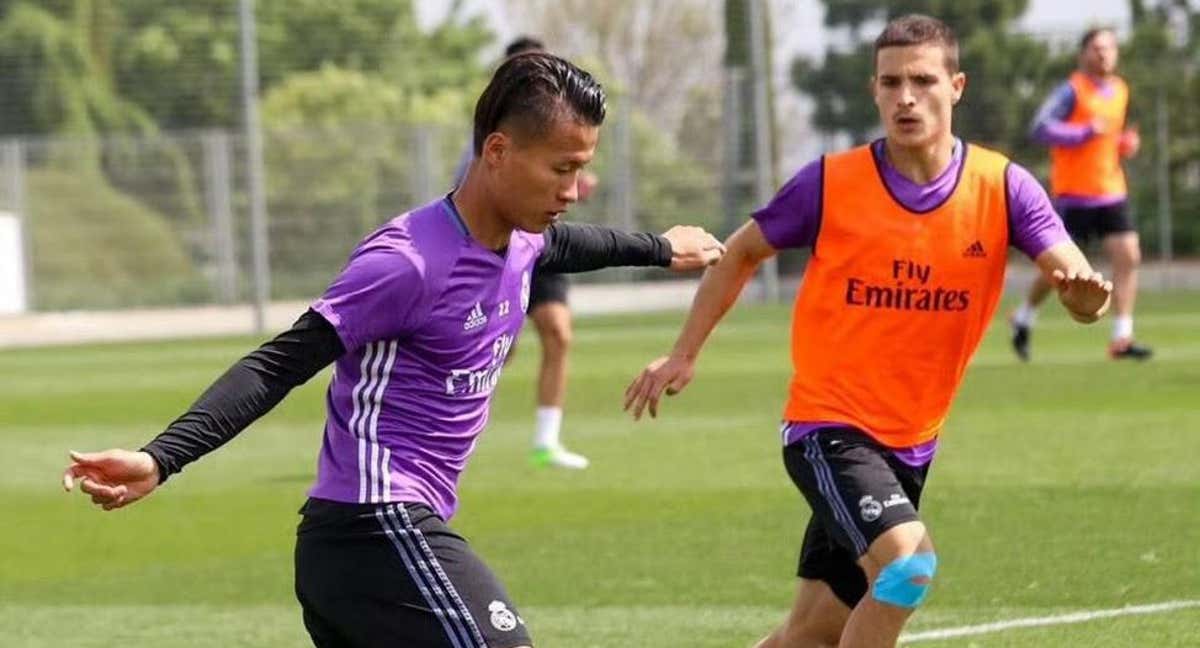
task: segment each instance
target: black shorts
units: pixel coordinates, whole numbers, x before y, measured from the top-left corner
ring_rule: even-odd
[[[1124,202],[1098,207],[1064,207],[1061,212],[1065,227],[1073,240],[1081,247],[1085,246],[1094,238],[1101,240],[1110,235],[1134,231],[1135,229]]]
[[[531,279],[530,296],[528,312],[532,312],[540,304],[554,302],[566,304],[568,295],[569,281],[567,275],[549,272],[534,272]]]
[[[317,648],[348,647],[509,648],[533,644],[524,623],[499,581],[462,538],[426,505],[406,503],[378,504],[347,504],[310,498],[301,510],[304,517],[298,528],[295,556],[295,587],[307,629]]]
[[[866,576],[857,562],[873,541],[889,529],[901,523],[918,520],[919,499],[930,466],[912,467],[899,460],[891,451],[856,429],[831,427],[817,430],[783,448],[783,459],[789,475],[807,500],[813,512],[803,539],[797,576],[826,582],[838,597],[852,609],[867,592]]]

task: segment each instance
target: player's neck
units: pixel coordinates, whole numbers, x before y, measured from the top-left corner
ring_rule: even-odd
[[[885,140],[884,150],[888,161],[893,168],[904,177],[918,185],[928,184],[942,174],[950,164],[953,156],[954,137],[948,133],[934,143],[920,146],[902,146],[889,139]]]
[[[488,199],[486,190],[481,179],[472,165],[461,184],[453,193],[451,198],[472,239],[484,248],[500,251],[509,245],[513,228],[500,214],[492,202]]]
[[[1102,85],[1106,84],[1115,76],[1115,72],[1111,73],[1106,73],[1102,71],[1098,72],[1089,71],[1089,70],[1080,68],[1080,71],[1097,85]]]

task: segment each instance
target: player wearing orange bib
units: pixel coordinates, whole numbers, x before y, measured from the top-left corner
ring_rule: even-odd
[[[1127,212],[1127,183],[1119,160],[1136,155],[1140,142],[1137,129],[1125,127],[1129,102],[1129,88],[1115,72],[1118,58],[1117,39],[1112,29],[1090,29],[1080,41],[1079,68],[1051,94],[1034,119],[1033,137],[1051,147],[1051,191],[1072,238],[1081,246],[1098,238],[1113,263],[1114,312],[1109,354],[1111,358],[1145,360],[1153,354],[1151,349],[1134,341],[1133,313],[1137,288],[1137,270],[1141,258],[1138,234]],[[1045,280],[1037,278],[1024,301],[1011,317],[1013,349],[1022,360],[1030,359],[1030,339],[1038,306],[1051,290]]]
[[[706,273],[671,354],[652,361],[626,390],[625,405],[637,419],[646,408],[655,417],[662,392],[677,393],[690,382],[701,346],[763,260],[784,248],[807,247],[813,252],[794,305],[791,346],[794,367],[781,432],[785,468],[814,511],[802,543],[795,602],[786,620],[759,646],[893,646],[907,618],[925,598],[937,567],[932,540],[917,512],[922,488],[946,417],[965,370],[995,310],[1003,284],[1007,248],[1012,245],[1033,258],[1051,282],[1069,313],[1080,322],[1096,321],[1107,307],[1111,288],[1072,243],[1046,195],[1031,175],[999,154],[958,140],[951,132],[951,111],[965,88],[955,36],[943,22],[924,16],[908,16],[891,21],[877,40],[872,89],[887,137],[867,145],[824,157],[803,167],[777,194],[728,240],[726,258]]]

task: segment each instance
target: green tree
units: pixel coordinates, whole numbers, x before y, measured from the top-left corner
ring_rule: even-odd
[[[1159,161],[1164,152],[1159,145],[1158,131],[1160,118],[1165,116],[1168,135],[1166,157],[1173,221],[1172,241],[1175,254],[1196,254],[1200,249],[1200,177],[1200,115],[1196,109],[1200,104],[1200,10],[1187,2],[1174,0],[1149,6],[1139,0],[1130,0],[1133,31],[1122,45],[1120,71],[1131,87],[1131,121],[1139,125],[1142,146],[1140,154],[1127,163],[1132,202],[1143,238],[1142,246],[1151,253],[1161,252],[1159,211],[1160,207]],[[1185,24],[1172,24],[1171,12]],[[1184,43],[1181,36],[1190,36]]]
[[[960,65],[969,78],[964,98],[955,114],[955,132],[962,137],[990,145],[1021,159],[1036,147],[1028,138],[1028,124],[1050,82],[1062,73],[1061,64],[1055,67],[1047,45],[1029,36],[1015,32],[1013,23],[1027,10],[1027,0],[907,0],[887,3],[863,0],[826,0],[825,26],[846,32],[848,45],[829,49],[821,64],[802,58],[795,61],[791,72],[795,86],[815,100],[815,125],[824,131],[848,133],[855,142],[863,142],[879,128],[876,108],[870,98],[867,84],[874,70],[873,39],[885,20],[909,13],[920,13],[940,17],[954,29],[960,41]]]
[[[427,33],[419,30],[412,0],[258,0],[256,13],[261,86],[264,93],[287,81],[292,74],[317,72],[327,65],[376,75],[397,86],[415,111],[419,97],[471,85],[480,75],[479,51],[490,42],[491,35],[480,18],[464,19],[460,3],[454,4],[444,21]],[[122,28],[115,56],[120,89],[166,129],[236,126],[240,121],[240,40],[237,3],[229,0],[194,0],[180,4],[149,0],[124,0],[121,4]]]
[[[108,61],[108,43],[113,33],[114,16],[112,6],[103,0],[60,0],[48,3],[4,2],[0,16],[0,68],[6,71],[0,81],[0,135],[64,133],[76,136],[88,136],[104,130],[144,130],[151,124],[144,114],[115,91]]]
[[[269,210],[273,217],[272,266],[277,272],[276,294],[292,296],[309,295],[344,263],[346,250],[397,210],[431,196],[413,194],[416,176],[427,173],[438,190],[450,186],[446,163],[456,160],[464,143],[465,94],[449,89],[430,95],[409,96],[397,85],[379,75],[327,65],[315,72],[293,73],[264,96],[262,116],[266,126],[266,157]],[[441,148],[433,160],[442,162],[438,169],[420,168],[417,138],[425,136]]]
[[[319,283],[344,262],[347,250],[382,220],[377,199],[387,179],[397,177],[396,168],[407,162],[405,131],[399,127],[404,104],[402,93],[393,85],[359,71],[328,65],[315,72],[294,73],[263,97],[263,121],[269,125],[266,132],[266,162],[269,212],[273,215],[272,266],[277,272],[276,294],[303,294],[319,289]]]
[[[716,0],[641,2],[634,0],[507,0],[511,13],[528,17],[529,32],[543,40],[551,51],[582,65],[604,83],[609,97],[609,119],[601,137],[595,169],[601,179],[598,198],[578,207],[576,217],[612,222],[613,213],[599,213],[617,188],[614,164],[632,164],[636,226],[654,229],[666,223],[685,221],[705,224],[719,231],[719,205],[713,202],[721,160],[716,153],[720,129],[718,69],[720,65],[720,6]],[[616,141],[617,120],[629,120],[630,160],[616,160],[620,147]]]

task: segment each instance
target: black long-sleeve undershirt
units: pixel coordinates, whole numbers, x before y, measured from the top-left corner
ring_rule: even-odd
[[[273,409],[293,388],[306,382],[345,352],[341,341],[332,325],[314,310],[308,310],[287,330],[239,360],[212,384],[187,411],[142,449],[153,457],[158,466],[160,483],[193,461],[225,444],[253,422]]]
[[[671,244],[662,236],[646,233],[629,233],[601,226],[575,223],[555,223],[544,232],[545,248],[535,266],[535,270],[562,273],[574,273],[590,271],[608,267],[629,266],[669,266],[672,258]]]
[[[212,384],[187,411],[142,449],[153,457],[158,467],[161,482],[190,463],[225,444],[256,420],[270,411],[295,387],[303,384],[346,352],[334,327],[319,313],[308,310],[287,330],[238,361]],[[672,254],[670,242],[658,235],[620,232],[606,227],[571,223],[555,223],[544,234],[546,245],[535,267],[539,271],[566,273],[587,271],[616,266],[669,266]]]

